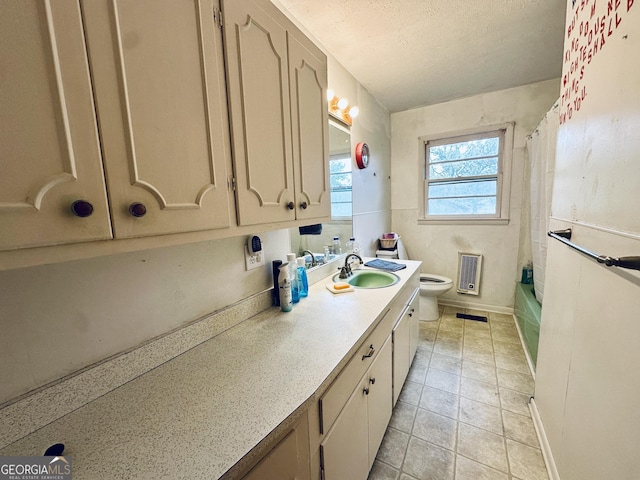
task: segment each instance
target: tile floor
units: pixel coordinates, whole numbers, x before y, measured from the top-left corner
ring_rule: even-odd
[[[533,392],[534,384],[512,316],[447,307],[441,309],[440,320],[420,323],[420,342],[414,360],[368,480],[548,480],[539,444],[529,412],[528,401]],[[487,316],[487,323],[456,318],[456,312]]]

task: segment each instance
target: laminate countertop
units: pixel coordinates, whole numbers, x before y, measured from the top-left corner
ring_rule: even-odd
[[[129,382],[31,434],[0,450],[0,455],[41,455],[46,447],[59,441],[66,445],[64,455],[71,456],[74,480],[126,479],[235,478],[243,465],[255,462],[270,448],[269,440],[290,428],[335,378],[387,310],[392,301],[421,264],[417,261],[402,261],[408,268],[395,272],[402,281],[390,287],[375,289],[357,289],[353,292],[334,294],[324,288],[331,276],[310,286],[309,297],[296,304],[291,312],[281,312],[278,307],[270,308]]]

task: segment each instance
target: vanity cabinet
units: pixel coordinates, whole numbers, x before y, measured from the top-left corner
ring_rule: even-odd
[[[366,480],[374,461],[392,413],[391,396],[392,375],[391,368],[392,344],[388,336],[381,349],[358,384],[331,428],[320,444],[321,466],[324,480],[359,479]]]
[[[330,218],[330,197],[328,156],[327,63],[326,56],[305,36],[269,0],[222,0],[225,46],[235,178],[236,207],[239,226],[312,219],[318,223]]]
[[[0,95],[3,112],[0,127],[0,139],[3,173],[0,177],[0,250],[117,238],[124,238],[229,227],[230,221],[226,169],[230,161],[221,32],[213,17],[214,1],[178,2],[167,0],[105,0],[45,2],[28,0],[1,3],[0,54],[8,74],[0,78]]]

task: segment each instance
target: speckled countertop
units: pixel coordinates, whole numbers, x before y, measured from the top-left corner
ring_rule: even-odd
[[[334,295],[324,287],[329,279],[311,285],[309,296],[294,307],[292,312],[283,313],[276,307],[270,308],[14,443],[0,451],[1,455],[40,455],[48,445],[60,441],[66,445],[65,454],[72,456],[74,480],[127,479],[232,478],[235,474],[234,466],[243,459],[258,458],[268,436],[275,436],[289,427],[332,381],[402,288],[405,282],[420,266],[420,262],[406,261],[408,268],[398,271],[401,283],[382,289],[357,289],[353,292]]]

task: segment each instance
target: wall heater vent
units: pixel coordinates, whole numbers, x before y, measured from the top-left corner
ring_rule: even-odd
[[[465,294],[479,295],[481,266],[482,260],[482,255],[478,254],[472,254],[459,252],[458,283],[457,292]]]

